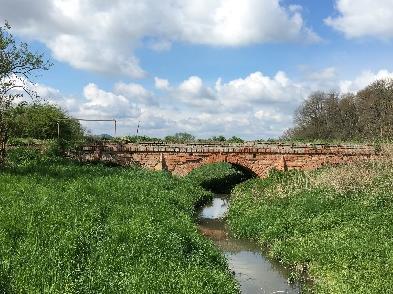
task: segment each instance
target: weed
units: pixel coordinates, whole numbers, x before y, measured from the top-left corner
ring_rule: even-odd
[[[0,293],[238,293],[238,287],[227,267],[226,260],[211,242],[200,235],[193,221],[194,204],[210,197],[209,193],[190,180],[183,180],[161,172],[152,172],[137,168],[108,167],[101,165],[82,165],[62,159],[38,156],[18,150],[19,154],[10,155],[10,159],[14,157],[21,161],[0,172]]]
[[[359,163],[344,166],[324,168],[313,172],[292,171],[288,173],[275,172],[266,179],[253,179],[236,187],[231,198],[228,220],[231,229],[236,236],[257,239],[262,245],[269,245],[270,255],[293,269],[292,279],[302,277],[298,269],[307,269],[308,276],[313,279],[312,290],[318,293],[393,293],[393,195],[393,182],[391,176],[393,172],[393,165],[390,157],[379,161]]]

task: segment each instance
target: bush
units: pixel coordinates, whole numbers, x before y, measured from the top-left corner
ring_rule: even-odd
[[[79,122],[69,116],[62,110],[58,107],[50,104],[22,104],[12,109],[13,123],[10,132],[10,138],[23,138],[46,139],[58,139],[58,123],[60,128],[60,138],[67,141],[80,139],[83,135],[83,130]]]

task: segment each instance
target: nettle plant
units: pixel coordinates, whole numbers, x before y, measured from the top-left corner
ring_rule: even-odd
[[[17,101],[22,101],[25,94],[34,100],[39,98],[34,88],[32,80],[39,71],[48,70],[51,65],[50,61],[45,59],[43,53],[35,53],[31,51],[26,43],[16,41],[14,37],[10,32],[11,26],[6,22],[0,29],[0,167],[4,165],[6,154],[6,145],[9,138],[9,134],[13,124],[13,115],[11,110],[15,105]]]

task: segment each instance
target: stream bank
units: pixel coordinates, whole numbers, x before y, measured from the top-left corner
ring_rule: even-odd
[[[236,239],[230,236],[226,221],[226,214],[228,210],[229,200],[230,195],[226,194],[215,194],[212,201],[199,209],[197,220],[200,232],[205,236],[213,241],[226,257],[231,270],[239,284],[242,293],[261,293],[265,294],[272,293],[300,293],[300,288],[298,284],[288,284],[289,271],[278,263],[268,259],[255,241],[243,239]]]

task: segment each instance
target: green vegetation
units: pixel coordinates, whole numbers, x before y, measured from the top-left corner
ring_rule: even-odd
[[[284,139],[308,141],[313,140],[336,141],[353,141],[357,142],[372,141],[391,141],[393,138],[393,80],[389,79],[377,81],[355,94],[340,94],[333,92],[328,93],[319,91],[311,94],[307,100],[301,105],[295,114],[295,124],[294,128],[287,130],[283,137]]]
[[[17,42],[10,32],[11,28],[7,22],[2,26],[0,26],[0,168],[4,165],[6,156],[6,146],[10,135],[10,131],[14,123],[14,119],[12,110],[17,98],[22,98],[25,92],[33,99],[38,98],[37,93],[32,88],[32,79],[36,74],[42,70],[48,70],[51,64],[48,60],[45,60],[43,54],[34,53],[30,51],[27,44]]]
[[[12,122],[9,134],[11,138],[22,138],[47,139],[54,139],[58,138],[58,125],[61,139],[68,141],[81,139],[83,136],[83,130],[79,122],[69,116],[61,109],[55,105],[45,104],[25,104],[20,104],[10,110],[12,118]]]
[[[222,135],[218,136],[214,136],[210,138],[206,139],[201,139],[197,140],[200,142],[213,143],[243,143],[244,141],[244,140],[236,136],[233,136],[229,138],[226,138]]]
[[[293,269],[292,279],[300,279],[306,272],[313,281],[311,288],[318,293],[393,293],[393,184],[391,176],[393,172],[393,162],[387,159],[382,161],[352,164],[347,166],[331,167],[311,172],[290,171],[286,173],[272,172],[268,178],[251,180],[236,187],[231,200],[228,221],[231,229],[236,236],[257,239],[262,246],[268,246],[270,255]]]
[[[136,136],[126,136],[119,138],[117,138],[117,140],[123,143],[133,143],[150,142],[162,142],[163,140],[159,138],[152,137],[146,136],[134,135]]]
[[[176,133],[175,135],[167,136],[164,139],[165,142],[172,143],[186,143],[195,142],[196,140],[194,136],[188,133],[182,132],[180,133]]]
[[[100,165],[80,165],[61,159],[45,157],[29,149],[16,149],[9,153],[10,166],[0,172],[0,293],[237,293],[238,289],[224,258],[211,242],[200,235],[193,221],[195,203],[208,200],[212,196],[188,177],[186,181],[163,172],[153,172],[137,168],[119,168]]]
[[[240,183],[254,176],[254,175],[247,171],[239,167],[234,166],[228,163],[215,163],[211,164],[205,165],[199,168],[195,169],[188,174],[185,179],[190,181],[210,191],[213,191],[219,193],[230,193],[230,191],[235,185]]]

